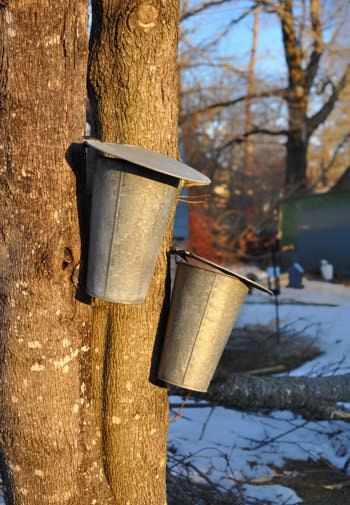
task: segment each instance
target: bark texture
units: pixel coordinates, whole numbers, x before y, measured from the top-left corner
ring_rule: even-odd
[[[285,0],[282,4],[282,10],[280,15],[285,55],[288,71],[288,76],[289,90],[287,102],[288,108],[288,119],[289,125],[287,139],[286,178],[286,186],[301,189],[306,186],[307,158],[307,148],[309,140],[309,134],[307,130],[307,120],[308,92],[306,88],[306,72],[302,69],[303,57],[303,50],[297,38],[294,15],[293,17],[293,0]]]
[[[350,413],[344,411],[337,407],[337,402],[349,403],[350,399],[350,373],[339,376],[315,377],[268,377],[264,378],[236,376],[223,384],[212,384],[205,397],[214,402],[231,407],[243,410],[280,409],[285,409],[306,414],[313,419],[350,419]]]
[[[51,2],[47,1],[14,0],[0,3],[0,309],[1,342],[0,347],[0,444],[2,477],[6,487],[6,504],[17,505],[109,503],[103,482],[101,467],[95,455],[94,436],[86,445],[86,436],[94,422],[89,412],[88,383],[90,325],[88,307],[76,301],[75,296],[80,253],[80,245],[75,176],[65,157],[71,142],[81,142],[85,125],[85,89],[87,46],[87,5],[84,0]]]
[[[93,308],[93,332],[96,352],[95,373],[95,405],[102,422],[106,473],[117,504],[140,505],[161,505],[165,504],[166,442],[168,419],[168,403],[166,389],[154,383],[159,342],[164,329],[164,315],[166,311],[167,253],[170,242],[172,223],[170,223],[167,235],[160,252],[148,296],[144,305],[121,305],[95,301]],[[106,0],[92,0],[93,16],[88,85],[91,107],[92,135],[106,141],[133,144],[177,157],[177,77],[178,1]],[[134,242],[137,248],[137,231]]]

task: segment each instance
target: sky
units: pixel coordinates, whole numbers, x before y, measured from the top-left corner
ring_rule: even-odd
[[[284,76],[286,71],[282,41],[281,29],[274,15],[268,14],[260,14],[260,24],[256,68],[256,72],[270,78],[278,77],[280,79]],[[201,14],[187,21],[183,26],[191,31],[190,37],[191,42],[197,44],[209,40],[216,35],[221,32],[231,19],[239,17],[251,3],[243,1],[233,2],[233,4],[214,7]],[[226,37],[225,37],[215,46],[215,50],[218,57],[226,55],[231,57],[232,63],[244,69],[247,65],[252,42],[252,36],[253,16],[249,15],[245,19],[234,25]]]

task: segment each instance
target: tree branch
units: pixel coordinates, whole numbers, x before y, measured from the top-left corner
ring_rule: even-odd
[[[270,130],[265,128],[261,128],[255,127],[255,128],[240,135],[235,137],[218,148],[218,150],[222,150],[236,143],[240,143],[245,142],[246,139],[251,136],[254,135],[260,134],[274,136],[284,136],[288,135],[288,130]]]
[[[303,86],[304,82],[304,73],[302,67],[302,49],[300,46],[296,33],[295,26],[295,22],[293,14],[293,0],[280,0],[280,9],[279,16],[281,21],[283,40],[283,44],[286,58],[286,62],[288,67],[289,87],[294,90],[296,86]]]
[[[280,409],[285,409],[297,412],[307,413],[312,419],[323,419],[350,418],[350,413],[336,407],[337,402],[350,402],[350,373],[345,375],[321,377],[258,377],[234,376],[223,384],[212,384],[205,397],[209,400],[230,407],[247,411],[265,409],[269,410]]]
[[[311,20],[313,39],[312,51],[311,53],[309,62],[305,71],[306,87],[308,92],[313,84],[313,83],[318,70],[320,60],[322,56],[323,52],[323,40],[320,19],[319,0],[311,0]]]
[[[328,164],[323,168],[322,173],[316,180],[313,184],[308,187],[309,192],[313,190],[322,180],[326,174],[330,171],[334,164],[336,160],[338,155],[342,148],[350,139],[350,132],[349,132],[345,134],[337,145],[333,152],[332,156]]]
[[[241,102],[251,99],[262,98],[277,97],[282,98],[286,98],[288,94],[288,89],[282,88],[277,88],[262,92],[258,92],[251,95],[243,95],[231,100],[223,101],[214,103],[207,106],[201,109],[196,110],[184,115],[181,119],[181,123],[185,120],[195,116],[200,115],[211,112],[217,112],[223,108],[233,106]]]
[[[205,2],[202,4],[186,12],[180,16],[180,22],[182,22],[213,7],[218,6],[224,4],[233,2],[235,0],[210,0],[212,1]]]
[[[256,6],[254,5],[255,6],[251,7],[245,11],[239,16],[230,20],[225,29],[208,44],[205,47],[206,51],[210,46],[212,46],[218,43],[221,39],[227,35],[233,26],[237,24],[245,18],[251,13],[255,10]]]
[[[336,86],[332,84],[333,89],[332,93],[328,99],[317,113],[307,119],[307,131],[310,136],[318,127],[321,124],[325,121],[332,111],[338,99],[340,93],[344,88],[347,82],[350,72],[350,65],[348,64],[344,73],[342,77]]]

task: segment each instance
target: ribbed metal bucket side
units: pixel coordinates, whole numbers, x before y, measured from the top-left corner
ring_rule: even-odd
[[[208,300],[215,275],[203,270],[189,269],[178,263],[176,272],[167,324],[158,373],[159,378],[171,384],[182,386],[183,382],[198,332],[202,322],[203,312]]]
[[[106,284],[107,278],[108,262],[111,252],[112,239],[114,232],[115,217],[118,204],[118,197],[120,189],[120,181],[123,170],[109,169],[101,164],[97,158],[93,177],[92,190],[92,199],[90,225],[88,264],[87,285],[87,292],[92,296],[102,298],[106,298]]]
[[[231,332],[240,308],[248,291],[247,286],[237,279],[225,275],[186,264],[180,263],[177,268],[173,294],[161,359],[158,376],[166,382],[191,390],[206,392]]]
[[[159,251],[168,223],[171,210],[177,195],[178,180],[163,174],[154,173],[127,162],[106,158],[100,158],[94,180],[89,257],[88,292],[97,297],[120,303],[143,303],[146,297]]]

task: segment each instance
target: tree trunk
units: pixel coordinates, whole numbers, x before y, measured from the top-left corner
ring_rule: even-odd
[[[305,189],[307,185],[307,156],[309,140],[309,136],[307,132],[307,126],[306,109],[303,103],[290,103],[288,100],[289,112],[289,128],[286,147],[287,148],[286,163],[286,191],[299,191]]]
[[[169,247],[172,225],[169,224],[168,233],[160,252],[151,286],[145,303],[141,305],[122,305],[95,301],[93,309],[95,347],[100,360],[104,355],[103,370],[96,370],[95,381],[102,380],[102,385],[96,384],[96,403],[102,422],[106,473],[118,505],[161,505],[165,504],[166,442],[168,419],[167,391],[154,380],[159,339],[163,333],[167,276],[167,251]],[[92,135],[106,141],[133,144],[177,157],[177,120],[178,116],[177,89],[178,1],[106,0],[92,0],[93,18],[89,72],[89,91],[91,103]]]
[[[303,67],[303,51],[300,45],[297,34],[294,7],[295,9],[294,0],[284,0],[280,6],[281,8],[279,14],[281,22],[283,44],[288,71],[288,93],[286,97],[288,106],[289,124],[287,138],[286,175],[285,184],[287,193],[297,191],[305,188],[307,184],[307,151],[309,138],[307,114],[308,102],[308,84],[307,74]]]
[[[259,27],[259,21],[260,9],[258,5],[254,11],[254,20],[252,34],[252,43],[249,60],[248,73],[247,98],[245,102],[245,132],[249,132],[252,128],[253,124],[253,116],[251,106],[251,100],[249,97],[253,95],[255,91],[255,70],[257,46]],[[254,176],[253,169],[253,144],[249,137],[247,137],[244,144],[244,154],[245,174],[248,176]]]
[[[88,307],[75,300],[75,288],[80,252],[75,176],[65,159],[67,149],[71,143],[82,139],[85,125],[85,92],[87,41],[87,6],[84,0],[70,2],[66,0],[33,2],[15,0],[0,4],[0,262],[0,317],[1,333],[0,356],[0,431],[1,469],[7,505],[87,504],[97,503],[97,491],[103,498],[103,503],[110,503],[106,497],[94,443],[86,444],[87,431],[93,422],[89,413],[88,391],[89,319]]]

